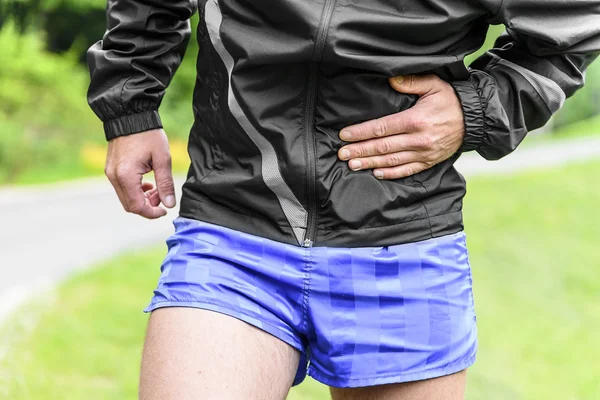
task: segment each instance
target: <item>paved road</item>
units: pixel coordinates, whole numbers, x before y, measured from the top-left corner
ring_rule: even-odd
[[[147,220],[124,212],[108,181],[102,178],[25,188],[0,188],[0,321],[21,302],[37,291],[46,289],[76,270],[113,256],[126,250],[146,247],[150,244],[163,242],[172,229],[171,221],[178,214],[175,209],[170,211],[169,216],[153,221]],[[178,188],[183,183],[179,179]]]
[[[163,243],[172,230],[171,222],[177,212],[173,209],[168,217],[155,221],[149,221],[123,212],[108,182],[102,178],[90,180],[30,188],[0,188],[0,321],[21,302],[43,288],[50,287],[74,271],[127,250]],[[574,160],[600,157],[600,138],[522,148],[512,155],[498,162],[487,162],[475,154],[469,154],[460,159],[457,168],[468,177],[484,174],[505,173],[565,163]]]

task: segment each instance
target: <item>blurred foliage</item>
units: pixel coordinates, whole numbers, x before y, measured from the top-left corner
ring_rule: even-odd
[[[0,31],[0,46],[2,50],[3,60],[0,70],[0,182],[9,182],[29,169],[57,168],[66,164],[73,165],[78,157],[77,151],[85,141],[93,140],[86,132],[100,131],[101,124],[89,109],[83,96],[88,81],[87,72],[77,63],[77,55],[69,52],[59,56],[46,51],[44,43],[39,34],[18,32],[14,25],[9,22]]]
[[[87,105],[86,96],[89,78],[86,67],[80,63],[81,51],[77,46],[58,54],[47,49],[47,42],[39,30],[33,29],[20,30],[16,23],[6,21],[0,30],[0,45],[3,61],[0,67],[0,183],[53,181],[59,178],[73,178],[102,172],[106,149],[101,123]],[[195,45],[189,52],[166,97],[162,107],[164,123],[169,136],[176,139],[172,141],[174,167],[179,171],[185,171],[189,163],[184,141],[192,124],[192,93],[195,80],[195,54],[197,50]],[[100,148],[104,155],[100,158]],[[86,158],[92,154],[91,160]]]

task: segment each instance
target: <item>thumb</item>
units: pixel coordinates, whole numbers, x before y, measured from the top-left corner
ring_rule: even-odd
[[[437,91],[438,87],[441,87],[440,83],[442,82],[440,78],[435,75],[431,74],[429,75],[411,75],[399,76],[389,79],[390,84],[394,90],[402,93],[419,95],[420,97]]]
[[[153,154],[152,164],[155,176],[156,184],[158,191],[159,197],[163,205],[168,208],[173,208],[176,204],[174,185],[172,174],[171,159],[169,152],[156,155],[158,154]]]

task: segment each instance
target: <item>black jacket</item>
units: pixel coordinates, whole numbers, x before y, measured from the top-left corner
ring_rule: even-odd
[[[295,245],[358,246],[381,246],[422,240],[462,230],[461,211],[466,182],[452,166],[462,151],[475,150],[488,159],[498,159],[514,150],[530,129],[541,127],[584,82],[584,71],[600,50],[600,0],[200,0],[199,53],[194,104],[195,121],[188,144],[192,162],[181,200],[181,215]],[[88,50],[91,79],[88,102],[104,123],[107,139],[161,127],[157,110],[165,90],[182,59],[190,32],[189,19],[197,8],[196,0],[108,0],[108,29],[103,39]],[[409,178],[387,181],[377,180],[370,171],[353,172],[336,155],[343,143],[337,135],[343,127],[410,108],[417,98],[394,91],[386,79],[392,76],[433,72],[453,85],[464,107],[466,134],[463,147],[453,158]],[[507,30],[493,48],[466,69],[462,58],[481,47],[490,24],[506,24]]]

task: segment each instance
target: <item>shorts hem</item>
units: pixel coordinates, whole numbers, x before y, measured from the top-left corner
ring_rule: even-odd
[[[143,312],[148,313],[160,308],[176,307],[195,308],[216,312],[238,319],[251,325],[283,341],[297,350],[304,354],[305,352],[304,346],[290,333],[268,322],[262,320],[256,316],[251,315],[233,307],[227,305],[219,304],[215,302],[197,301],[190,302],[170,301],[161,301],[149,305]],[[259,326],[255,321],[259,321],[262,326]]]
[[[476,354],[455,363],[443,367],[430,369],[422,371],[407,373],[387,374],[379,377],[353,378],[340,378],[318,371],[311,365],[308,369],[307,374],[319,382],[329,386],[340,388],[353,388],[375,386],[387,384],[402,383],[431,379],[449,375],[459,372],[473,365],[476,359]]]

